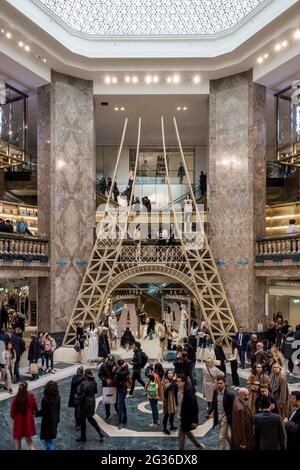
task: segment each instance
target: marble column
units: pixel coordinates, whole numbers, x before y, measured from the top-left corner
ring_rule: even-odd
[[[38,279],[38,329],[62,334],[66,328],[79,291],[87,261],[91,253],[93,245],[93,231],[95,223],[95,154],[93,85],[92,81],[87,81],[52,71],[51,83],[38,89],[38,188],[39,232],[49,238],[49,258],[51,265],[49,278]]]
[[[265,323],[264,303],[265,280],[256,278],[254,269],[255,249],[255,240],[265,235],[266,196],[266,88],[253,82],[252,70],[244,73],[212,81],[210,85],[209,110],[209,178],[208,195],[210,244],[232,309],[237,323],[242,325],[249,330],[257,331],[259,323]]]

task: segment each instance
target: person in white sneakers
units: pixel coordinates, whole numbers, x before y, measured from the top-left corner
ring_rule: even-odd
[[[55,339],[51,337],[49,333],[45,333],[43,337],[42,344],[43,342],[45,355],[46,365],[46,372],[50,372],[54,374],[55,373],[54,368],[54,363],[53,358],[54,352],[56,348],[56,344]],[[50,368],[49,365],[49,360],[50,362]]]

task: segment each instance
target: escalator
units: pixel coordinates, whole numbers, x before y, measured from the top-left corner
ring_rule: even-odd
[[[266,183],[267,193],[267,203],[268,205],[285,203],[298,201],[300,196],[300,168],[285,166],[275,162],[267,162],[266,169],[267,185]]]

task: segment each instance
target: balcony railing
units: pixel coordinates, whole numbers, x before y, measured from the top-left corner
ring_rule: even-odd
[[[5,262],[10,262],[19,261],[25,263],[39,262],[42,263],[48,263],[48,240],[41,238],[11,234],[0,232],[0,261]]]
[[[289,259],[295,261],[300,261],[300,233],[293,233],[295,234],[290,234],[275,236],[266,237],[256,242],[256,262],[260,263],[267,260],[271,260],[280,262],[284,259]]]

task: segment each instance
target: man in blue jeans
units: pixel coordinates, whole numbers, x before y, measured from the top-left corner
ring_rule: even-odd
[[[127,424],[127,411],[125,402],[127,393],[129,374],[128,365],[124,361],[120,359],[117,363],[118,367],[116,373],[116,377],[117,399],[116,404],[118,416],[118,429],[121,429],[123,424]]]

